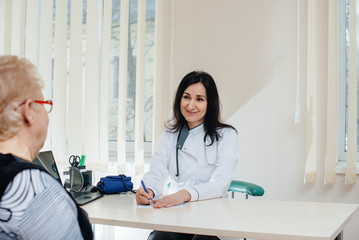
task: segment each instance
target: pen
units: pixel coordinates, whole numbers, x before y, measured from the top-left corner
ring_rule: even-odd
[[[141,184],[147,194],[149,194],[149,193],[145,185],[143,180],[141,178]],[[152,203],[151,198],[148,198],[148,199],[150,203],[151,205]]]
[[[81,157],[80,166],[84,166],[85,164],[86,155],[82,155]]]

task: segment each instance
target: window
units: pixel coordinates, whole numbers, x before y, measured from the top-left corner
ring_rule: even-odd
[[[349,69],[349,45],[350,41],[349,34],[349,0],[340,0],[339,3],[339,55],[339,96],[339,107],[338,146],[338,155],[339,163],[345,162],[346,158],[348,134],[348,103]],[[356,11],[357,26],[357,30],[356,34],[358,39],[359,10]],[[357,2],[357,9],[359,5],[359,1],[355,1]],[[359,104],[359,97],[357,100]],[[357,160],[359,156],[357,153]],[[357,140],[359,135],[357,134]],[[357,144],[358,147],[359,140]],[[358,56],[357,59],[358,62]]]
[[[152,112],[154,60],[154,40],[155,0],[147,0],[146,8],[146,31],[145,54],[145,80],[144,87],[145,91],[144,108],[145,114],[144,141],[148,142],[152,142]],[[136,70],[137,40],[136,36],[137,32],[137,0],[130,0],[129,17],[128,51],[128,75],[126,121],[127,121],[126,134],[126,140],[130,142],[134,141],[135,117],[136,75]],[[117,141],[117,113],[118,90],[119,74],[119,48],[120,10],[120,0],[114,0],[113,3],[111,41],[111,75],[109,107],[109,141]]]
[[[120,45],[120,33],[121,25],[120,21],[122,4],[120,0],[112,0],[111,42],[110,71],[108,102],[108,137],[109,161],[117,161],[118,118],[119,98],[124,97],[119,94],[120,67],[119,69],[121,52]],[[128,31],[127,78],[126,117],[126,162],[134,162],[134,157],[135,122],[136,86],[136,61],[138,49],[137,43],[138,11],[138,0],[129,0],[129,8]],[[152,120],[154,61],[155,0],[146,0],[146,18],[145,49],[144,97],[144,124],[145,158],[148,161],[151,155],[152,127]],[[83,50],[83,58],[86,59],[86,50],[88,27],[87,21],[88,11],[88,4],[87,0],[83,0],[83,28],[82,38]],[[70,70],[71,58],[71,8],[73,1],[69,0],[67,14],[68,39],[67,43],[68,61],[67,69]],[[104,1],[99,1],[98,16],[98,21],[104,20]],[[98,39],[102,38],[103,23],[99,23]],[[83,60],[83,77],[86,77],[86,61]],[[54,2],[54,15],[56,12],[56,2]],[[67,104],[70,105],[70,98],[67,98]],[[67,75],[70,75],[68,70]]]
[[[137,165],[143,165],[142,156],[146,149],[143,143],[151,145],[153,126],[152,128],[154,76],[155,0],[65,0],[54,0],[50,1],[1,1],[0,16],[0,54],[11,54],[27,58],[36,65],[45,82],[44,97],[54,99],[54,109],[50,116],[50,124],[47,139],[43,150],[51,149],[60,161],[64,161],[72,154],[86,154],[88,162],[116,160],[118,155],[122,165],[128,160],[124,153],[126,148],[128,155],[136,146]],[[121,154],[116,154],[119,147]],[[136,81],[141,83],[136,86]]]
[[[127,155],[126,161],[131,163],[134,159],[135,120],[136,88],[136,71],[137,43],[137,18],[138,0],[130,0],[129,11],[128,53],[128,74],[126,108],[126,137],[127,145],[126,149]],[[145,68],[144,91],[144,149],[145,159],[148,163],[151,156],[152,131],[153,129],[152,123],[153,107],[153,88],[154,66],[154,47],[155,25],[155,0],[147,0],[146,5],[146,27],[145,50]],[[120,0],[113,0],[111,40],[111,79],[110,88],[109,111],[109,159],[116,162],[117,156],[118,122],[118,100],[119,78],[119,55],[121,54],[119,49],[120,43],[119,35],[120,29]]]

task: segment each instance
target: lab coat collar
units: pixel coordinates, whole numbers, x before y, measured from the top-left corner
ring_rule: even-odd
[[[196,135],[204,132],[204,123],[201,124],[189,130],[189,134],[194,135]]]

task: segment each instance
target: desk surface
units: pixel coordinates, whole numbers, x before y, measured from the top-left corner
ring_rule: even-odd
[[[242,237],[266,240],[274,239],[279,240],[300,240],[304,239],[317,240],[332,240],[341,232],[348,221],[357,210],[359,205],[352,204],[319,203],[297,202],[290,202],[232,199],[223,198],[187,203],[185,208],[152,209],[146,208],[137,208],[134,195],[109,195],[83,206],[88,213],[91,223],[109,225],[178,232],[234,237]]]

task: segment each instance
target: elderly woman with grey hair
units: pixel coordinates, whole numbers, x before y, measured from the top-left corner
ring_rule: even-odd
[[[86,214],[74,201],[61,185],[41,167],[32,163],[45,142],[49,120],[48,114],[52,109],[52,100],[45,101],[42,92],[43,82],[34,65],[25,59],[14,56],[0,56],[0,190],[0,239],[93,239],[93,233]]]

